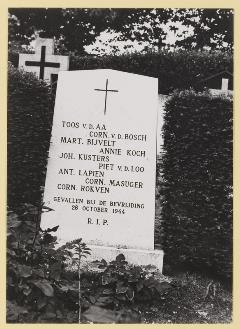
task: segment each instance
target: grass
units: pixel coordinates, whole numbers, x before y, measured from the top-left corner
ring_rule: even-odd
[[[178,283],[175,290],[157,304],[150,306],[143,306],[142,309],[143,322],[146,323],[224,323],[230,323],[232,319],[232,295],[230,289],[226,288],[223,283],[209,278],[200,274],[186,272],[182,272],[170,278]]]

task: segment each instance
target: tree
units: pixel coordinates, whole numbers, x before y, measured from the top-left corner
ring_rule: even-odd
[[[229,9],[182,9],[162,8],[160,9],[117,9],[113,10],[111,26],[112,30],[116,32],[121,32],[121,40],[131,39],[141,42],[147,42],[147,48],[152,48],[157,46],[159,49],[168,45],[167,36],[170,30],[175,33],[176,41],[174,45],[185,49],[202,49],[209,46],[212,49],[217,49],[232,50],[233,44],[233,10]]]
[[[169,34],[174,34],[174,43],[172,47],[179,47],[185,49],[194,49],[201,50],[207,47],[213,49],[232,50],[233,46],[233,10],[229,9],[180,9],[168,8],[146,9],[123,8],[123,9],[100,8],[94,9],[85,9],[41,8],[33,9],[17,8],[13,8],[9,10],[9,41],[11,49],[18,43],[24,44],[28,45],[38,34],[42,37],[55,37],[58,51],[62,53],[65,51],[70,51],[81,55],[85,53],[84,46],[93,44],[102,31],[117,32],[118,36],[112,40],[113,45],[115,41],[136,41],[144,46],[145,44],[145,50],[158,50],[164,48],[169,48]]]
[[[80,54],[84,54],[84,46],[92,43],[101,32],[107,28],[109,20],[111,19],[111,11],[108,9],[73,9],[51,8],[11,8],[9,11],[9,47],[19,44],[29,45],[31,41],[35,39],[37,34],[41,37],[50,38],[54,37],[56,40],[57,47],[60,52],[71,51]]]
[[[180,19],[183,20],[184,24],[189,27],[193,28],[193,33],[182,40],[175,43],[187,49],[191,48],[198,49],[202,49],[205,47],[209,47],[213,49],[232,50],[233,46],[233,10],[227,9],[191,9],[187,10],[179,10],[176,14],[177,16],[180,15]]]
[[[164,41],[166,38],[167,33],[164,28],[164,26],[170,19],[172,15],[173,10],[171,9],[115,9],[114,12],[110,27],[116,32],[121,32],[120,40],[124,41],[125,40],[129,40],[133,41],[136,40],[140,43],[148,42],[148,47],[152,48],[156,47],[160,48],[164,46]]]

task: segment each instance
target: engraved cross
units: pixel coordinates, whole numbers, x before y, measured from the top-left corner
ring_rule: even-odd
[[[105,93],[105,101],[104,112],[104,116],[106,113],[107,97],[107,92],[118,92],[118,90],[110,89],[108,89],[108,79],[106,79],[106,85],[105,89],[93,89],[96,91],[104,91]]]

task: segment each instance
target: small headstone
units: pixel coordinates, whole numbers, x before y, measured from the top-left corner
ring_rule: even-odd
[[[35,73],[39,79],[45,80],[51,82],[51,75],[60,73],[58,71],[64,71],[68,70],[69,66],[69,56],[54,55],[54,40],[52,39],[37,38],[35,48],[35,54],[19,54],[19,67],[22,67],[26,71]]]
[[[45,204],[55,210],[42,215],[42,228],[60,225],[56,235],[62,243],[81,237],[92,249],[95,257],[109,259],[121,251],[130,262],[138,264],[154,264],[161,270],[163,253],[154,249],[155,191],[156,169],[156,145],[158,96],[157,79],[113,70],[64,71],[59,74],[51,141],[44,197]]]
[[[219,72],[208,77],[200,81],[196,82],[195,86],[198,90],[202,90],[204,88],[210,89],[209,90],[212,95],[233,95],[233,74],[226,70],[223,71]]]
[[[221,90],[224,91],[228,91],[228,85],[229,79],[223,78],[222,79],[222,83]]]
[[[227,78],[222,78],[221,81],[221,89],[212,89],[214,88],[209,89],[212,95],[232,95],[233,93],[233,91],[228,89],[229,81],[229,79]]]

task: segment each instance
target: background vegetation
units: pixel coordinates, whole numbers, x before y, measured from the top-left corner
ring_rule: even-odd
[[[180,262],[191,263],[193,267],[212,271],[230,278],[232,271],[232,140],[232,124],[233,115],[232,100],[224,97],[214,97],[206,93],[197,93],[193,91],[184,91],[182,92],[175,92],[166,104],[163,132],[164,136],[164,150],[162,167],[163,179],[161,194],[163,199],[162,204],[162,218],[165,235],[164,249],[169,262]]]
[[[51,130],[51,122],[53,111],[53,100],[50,92],[50,88],[33,74],[18,70],[10,65],[8,73],[9,74],[8,87],[8,154],[8,204],[13,210],[21,204],[25,202],[37,204],[41,201],[41,193],[45,183],[45,177]]]
[[[101,8],[84,9],[64,8],[9,8],[9,48],[20,50],[29,46],[31,42],[38,35],[42,37],[55,38],[57,46],[58,53],[71,52],[78,55],[86,54],[86,46],[93,44],[103,31],[113,37],[106,42],[101,41],[101,45],[110,47],[110,53],[118,53],[117,41],[132,41],[142,46],[142,51],[158,51],[162,49],[178,49],[193,50],[216,49],[225,51],[232,50],[233,44],[233,10],[229,9],[210,9],[198,8],[194,9],[154,8],[147,9],[137,8],[120,9],[111,8],[99,9]],[[94,54],[106,54],[99,46],[95,45],[94,50]],[[134,45],[123,43],[124,50],[131,51],[134,49]],[[172,43],[170,36],[176,41]]]
[[[103,68],[120,70],[132,73],[140,74],[158,78],[159,86],[159,93],[167,94],[175,89],[187,89],[191,87],[197,87],[198,83],[204,79],[226,70],[232,73],[233,71],[233,59],[232,54],[228,52],[212,51],[188,51],[184,50],[176,52],[169,52],[163,50],[157,53],[149,53],[145,54],[137,53],[129,54],[118,56],[105,56],[101,57],[91,56],[83,56],[70,55],[70,70],[77,70],[98,69]],[[14,52],[9,52],[9,60],[16,68],[18,65],[18,53]]]

